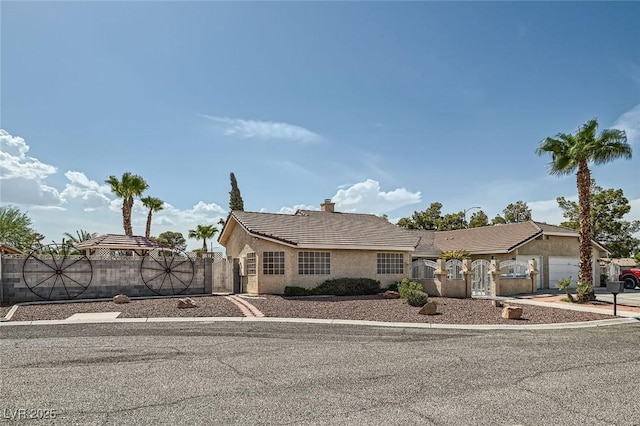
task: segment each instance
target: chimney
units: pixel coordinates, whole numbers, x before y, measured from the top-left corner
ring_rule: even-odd
[[[335,203],[331,202],[331,199],[326,199],[325,198],[324,203],[321,204],[321,211],[326,212],[334,212]]]

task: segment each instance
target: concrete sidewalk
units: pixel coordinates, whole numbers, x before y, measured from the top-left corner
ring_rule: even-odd
[[[605,288],[595,288],[597,304],[575,304],[562,300],[567,298],[565,293],[556,289],[543,289],[534,294],[519,295],[507,298],[500,298],[514,303],[531,304],[550,307],[598,313],[613,315],[613,306],[614,298],[612,294],[607,292]],[[626,290],[616,296],[616,306],[617,316],[623,317],[640,318],[640,290]],[[574,297],[577,297],[576,293],[572,293]]]

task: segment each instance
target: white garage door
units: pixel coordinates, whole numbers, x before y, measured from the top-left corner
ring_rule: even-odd
[[[579,267],[579,258],[575,257],[549,256],[549,288],[558,288],[557,283],[560,280],[566,278],[571,277],[574,282],[573,287],[578,279]]]

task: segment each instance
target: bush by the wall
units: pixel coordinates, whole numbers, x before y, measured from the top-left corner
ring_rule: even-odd
[[[299,296],[306,296],[311,294],[313,293],[309,290],[301,287],[295,286],[286,286],[284,289],[284,296],[286,297]]]
[[[398,285],[398,292],[401,298],[406,299],[409,291],[423,291],[424,289],[422,284],[405,278]]]
[[[323,281],[323,283],[313,289],[313,294],[324,295],[348,296],[357,295],[364,295],[377,294],[381,292],[380,283],[379,281],[367,278],[340,278]]]
[[[395,283],[390,284],[387,290],[392,291],[398,291],[398,284],[397,282]]]
[[[428,301],[428,295],[424,292],[420,290],[409,290],[406,297],[407,303],[411,306],[417,307],[421,307],[425,305]]]

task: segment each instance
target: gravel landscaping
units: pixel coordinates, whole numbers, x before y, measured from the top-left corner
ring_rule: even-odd
[[[492,306],[491,301],[478,299],[459,299],[435,297],[429,299],[438,302],[436,315],[428,316],[418,314],[419,308],[411,307],[399,299],[384,299],[381,295],[350,297],[309,297],[289,298],[270,295],[244,299],[259,309],[267,317],[310,318],[364,320],[395,322],[453,324],[537,324],[579,322],[615,318],[609,315],[530,305],[518,305],[512,302],[511,306],[520,306],[524,310],[522,318],[518,320],[509,320],[501,318],[501,308]],[[63,320],[76,313],[111,312],[121,312],[119,318],[176,317],[241,317],[242,313],[233,303],[221,296],[192,297],[196,304],[197,308],[177,309],[177,298],[134,300],[127,304],[115,304],[111,301],[99,302],[80,302],[19,306],[11,321],[49,320],[54,319]],[[3,308],[3,316],[9,311],[8,306]]]

